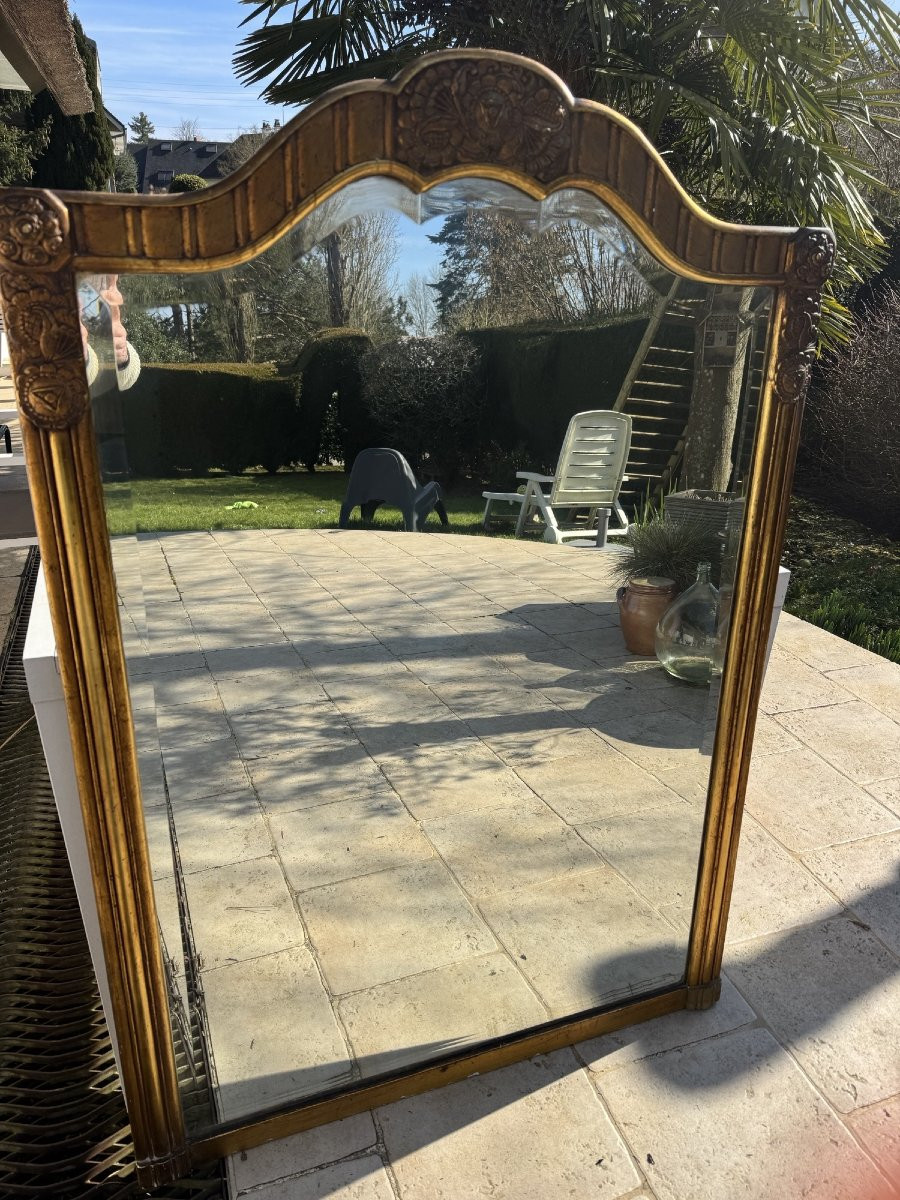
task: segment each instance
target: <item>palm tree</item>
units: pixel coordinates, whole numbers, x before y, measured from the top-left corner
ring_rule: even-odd
[[[241,0],[254,7],[244,24],[263,17],[263,24],[245,37],[235,56],[236,73],[249,84],[266,82],[262,94],[275,104],[304,103],[335,84],[362,77],[389,76],[416,55],[434,49],[477,45],[515,51],[538,58],[558,72],[575,92],[611,105],[634,120],[663,154],[684,185],[709,210],[731,221],[831,226],[838,238],[839,261],[822,328],[826,342],[841,337],[846,312],[836,298],[875,270],[883,243],[873,206],[880,186],[867,167],[865,150],[874,134],[896,137],[891,128],[900,116],[900,95],[895,74],[900,63],[900,16],[883,0],[723,0],[717,5],[694,2],[569,0]]]

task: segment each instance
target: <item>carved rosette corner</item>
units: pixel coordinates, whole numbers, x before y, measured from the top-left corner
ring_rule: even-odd
[[[422,70],[396,95],[396,158],[422,173],[470,163],[493,162],[549,182],[568,171],[572,138],[571,114],[564,96],[547,77],[518,64],[483,59],[436,62]]]
[[[22,416],[37,428],[58,431],[76,426],[88,410],[89,396],[84,369],[83,341],[75,307],[68,215],[64,206],[49,193],[7,190],[0,198],[0,303],[9,340],[15,390]]]
[[[835,247],[834,238],[826,229],[804,229],[799,232],[794,243],[792,259],[786,284],[785,301],[779,335],[781,352],[774,382],[775,398],[780,405],[796,406],[801,403],[805,395],[817,349],[817,332],[821,311],[821,290],[827,279],[833,263]]]

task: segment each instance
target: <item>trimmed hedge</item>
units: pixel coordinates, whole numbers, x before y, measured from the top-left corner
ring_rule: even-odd
[[[472,340],[481,352],[486,380],[485,421],[499,450],[529,457],[534,469],[555,469],[557,455],[570,419],[578,411],[612,407],[647,326],[647,317],[622,319],[602,325],[577,328],[533,327],[529,328],[493,328],[467,331],[462,335]]]
[[[263,467],[271,473],[295,461],[302,430],[294,377],[281,375],[269,364],[145,364],[135,385],[121,396],[124,430],[131,472],[136,476],[163,477],[186,471],[200,475],[213,468],[237,474],[250,467]]]
[[[294,377],[301,417],[301,428],[295,460],[304,463],[310,471],[322,461],[339,456],[351,464],[359,450],[377,443],[380,437],[378,426],[363,402],[360,360],[372,347],[371,339],[364,331],[348,328],[334,328],[317,331],[287,370]],[[332,401],[336,398],[337,430],[329,429]],[[327,445],[330,436],[337,444]]]
[[[369,336],[356,329],[325,329],[313,336],[295,361],[280,370],[269,364],[145,364],[134,387],[121,397],[130,469],[135,476],[158,477],[220,469],[233,473],[260,466],[271,472],[301,463],[309,469],[324,461],[341,458],[349,468],[361,448],[384,443],[384,430],[366,402],[362,357],[373,348]],[[482,364],[476,375],[486,398],[454,432],[453,461],[442,466],[474,475],[481,474],[495,487],[509,484],[518,466],[553,469],[569,419],[577,411],[612,406],[646,327],[645,317],[580,328],[529,327],[474,330],[459,334],[477,348]]]

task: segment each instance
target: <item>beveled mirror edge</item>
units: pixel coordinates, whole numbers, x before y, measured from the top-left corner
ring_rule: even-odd
[[[0,302],[7,327],[39,538],[44,563],[122,1055],[123,1074],[141,1183],[149,1188],[176,1178],[194,1160],[243,1148],[484,1070],[680,1008],[706,1008],[716,997],[754,722],[805,388],[814,352],[819,293],[832,262],[833,240],[825,230],[751,230],[723,224],[706,215],[680,190],[650,144],[622,118],[588,102],[575,102],[547,69],[510,55],[473,53],[432,55],[389,84],[354,84],[310,107],[235,177],[196,197],[151,199],[0,189]],[[477,173],[512,183],[538,198],[561,186],[584,186],[611,206],[656,255],[690,278],[727,284],[768,283],[778,287],[740,558],[716,739],[685,982],[669,991],[546,1031],[512,1037],[502,1049],[463,1052],[448,1065],[418,1067],[385,1084],[365,1085],[335,1101],[307,1104],[189,1144],[179,1098],[141,803],[125,663],[75,302],[75,268],[182,271],[241,262],[261,249],[350,178],[387,172],[418,187]],[[777,249],[778,272],[715,272],[680,259],[627,200],[611,193],[596,149],[594,174],[545,181],[497,160],[473,161],[426,177],[397,162],[362,162],[321,183],[261,240],[238,242],[215,261],[197,259],[197,215],[243,188],[245,197],[273,161],[282,176],[284,197],[294,194],[288,148],[310,134],[316,114],[329,113],[346,140],[352,123],[339,105],[358,97],[381,116],[384,94],[397,94],[432,67],[446,72],[469,65],[478,79],[498,62],[552,86],[568,102],[570,118],[600,114],[608,129],[625,130],[644,165],[644,200],[651,177],[674,185],[688,226],[705,229],[707,238],[683,241],[687,250],[705,244],[707,260],[759,264],[758,248]],[[146,240],[130,242],[125,257],[85,250],[85,230],[102,246],[138,227],[122,210],[137,213],[142,237],[179,213],[182,258],[149,257]],[[603,143],[622,171],[622,140],[619,134]],[[579,139],[588,143],[595,135],[583,119]],[[653,201],[652,219],[664,220]]]

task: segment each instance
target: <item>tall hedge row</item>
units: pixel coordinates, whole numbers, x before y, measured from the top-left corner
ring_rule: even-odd
[[[235,473],[260,466],[270,471],[301,464],[309,468],[340,455],[348,467],[360,449],[383,441],[384,433],[362,376],[372,342],[362,331],[342,329],[317,333],[294,362],[280,371],[268,364],[145,365],[135,386],[121,397],[130,470],[137,476],[163,476],[220,469]],[[553,468],[568,421],[576,411],[612,406],[647,325],[644,317],[577,329],[539,328],[500,328],[468,331],[459,335],[478,349],[481,365],[478,375],[484,398],[454,432],[456,470],[485,473],[498,486],[507,482],[495,477],[504,458],[523,457],[530,466]],[[445,446],[424,447],[423,472],[440,463]],[[407,346],[398,342],[396,356],[400,361]],[[381,346],[378,355],[390,354],[390,347]]]

